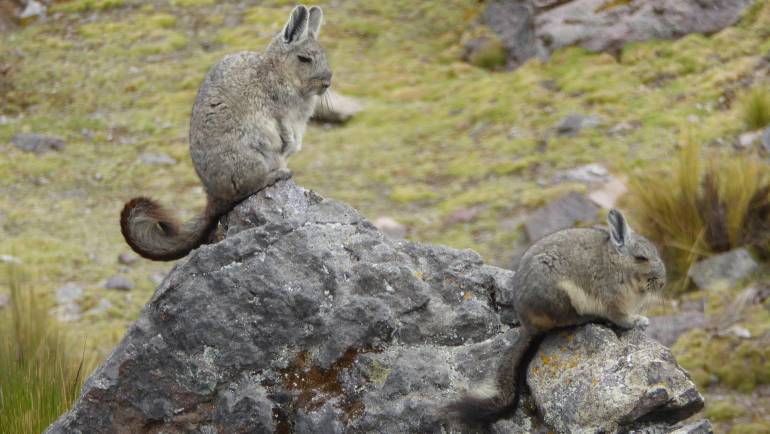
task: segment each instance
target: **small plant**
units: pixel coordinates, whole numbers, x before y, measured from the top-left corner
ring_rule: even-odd
[[[744,121],[748,129],[753,130],[761,129],[770,125],[770,91],[763,87],[758,87],[748,93],[743,97],[741,106],[742,108]]]
[[[8,274],[8,286],[10,290],[10,306],[0,311],[0,433],[40,433],[71,406],[76,398],[84,377],[92,366],[82,352],[70,347],[49,316],[46,309],[36,293],[22,289],[12,269]]]
[[[640,232],[652,239],[658,246],[674,281],[685,276],[692,263],[713,253],[722,252],[741,246],[748,245],[755,247],[762,253],[767,254],[770,243],[770,167],[760,159],[750,155],[732,155],[712,154],[703,160],[700,146],[694,143],[688,143],[680,150],[676,163],[669,173],[648,173],[640,175],[631,180],[629,204]]]

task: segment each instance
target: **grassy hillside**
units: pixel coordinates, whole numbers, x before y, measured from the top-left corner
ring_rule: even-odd
[[[325,5],[326,23],[320,36],[330,55],[336,90],[365,100],[367,110],[343,127],[311,126],[303,150],[290,163],[298,183],[355,207],[371,219],[388,214],[409,226],[409,238],[476,250],[491,262],[506,265],[521,234],[516,225],[523,213],[578,185],[550,183],[554,172],[597,161],[619,174],[670,167],[672,151],[685,140],[713,147],[729,147],[748,126],[740,104],[744,94],[770,84],[770,0],[757,1],[739,24],[710,37],[692,35],[677,41],[651,41],[627,46],[619,59],[574,48],[557,51],[546,64],[533,59],[513,73],[494,73],[460,62],[462,33],[484,7],[476,0],[370,2],[351,0]],[[138,194],[151,195],[189,217],[203,208],[204,196],[188,157],[186,134],[190,110],[198,86],[208,68],[228,52],[262,49],[283,23],[293,1],[215,2],[211,0],[75,0],[57,3],[46,23],[33,23],[0,39],[0,124],[0,254],[17,257],[30,285],[49,293],[69,281],[84,285],[83,312],[107,298],[112,307],[72,323],[72,330],[89,338],[89,345],[105,354],[149,297],[155,286],[151,276],[167,271],[171,265],[142,260],[131,266],[118,265],[117,254],[129,250],[119,233],[118,215],[124,201]],[[64,151],[38,155],[20,152],[8,141],[19,132],[46,133],[66,139]],[[599,116],[603,124],[572,137],[557,136],[551,131],[564,117],[574,113]],[[102,289],[104,280],[121,273],[137,285],[130,293]],[[139,155],[146,152],[166,153],[179,162],[168,167],[140,163]],[[451,223],[449,215],[474,206],[478,212],[469,222]],[[622,122],[629,128],[617,135],[607,132]]]

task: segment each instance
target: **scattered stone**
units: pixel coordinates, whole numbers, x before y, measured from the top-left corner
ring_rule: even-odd
[[[611,127],[607,132],[608,135],[615,136],[623,135],[639,126],[635,124],[630,122],[621,122]]]
[[[744,327],[737,325],[733,325],[718,334],[721,336],[732,336],[737,337],[741,339],[750,339],[752,336],[750,331]]]
[[[446,220],[446,225],[453,225],[459,223],[464,223],[468,222],[473,221],[476,217],[484,208],[483,206],[475,206],[467,208],[463,208],[456,210],[449,215]]]
[[[333,90],[328,90],[317,102],[312,118],[313,120],[321,122],[344,123],[363,110],[363,104],[355,98],[343,95]]]
[[[589,193],[588,198],[603,209],[610,209],[614,207],[619,199],[628,191],[628,187],[623,180],[617,177],[611,177],[610,180],[601,187]]]
[[[4,308],[10,304],[10,294],[0,293],[0,309]]]
[[[464,44],[464,51],[462,59],[472,65],[490,70],[496,70],[505,66],[507,62],[507,51],[498,37],[493,34],[485,34],[467,40]]]
[[[752,274],[758,265],[746,248],[739,248],[731,251],[715,255],[698,262],[691,267],[688,274],[698,288],[712,290],[733,288],[738,282],[746,278]]]
[[[31,133],[21,133],[16,135],[11,139],[11,143],[13,144],[19,149],[26,152],[41,154],[52,151],[58,151],[62,150],[65,144],[64,140],[54,137]]]
[[[374,221],[374,225],[376,228],[387,236],[394,239],[401,239],[405,238],[407,230],[405,226],[397,221],[391,217],[385,216],[381,216]]]
[[[84,312],[84,315],[88,316],[101,314],[101,313],[105,312],[113,306],[109,300],[102,298],[96,306]]]
[[[177,161],[169,155],[162,153],[147,152],[142,154],[138,157],[142,163],[150,165],[173,165],[177,164]]]
[[[353,209],[299,187],[287,179],[243,201],[229,215],[225,240],[199,247],[177,264],[104,364],[85,382],[80,400],[45,432],[138,432],[142,430],[206,432],[289,432],[305,433],[382,432],[458,432],[436,412],[467,388],[493,376],[501,354],[519,334],[502,323],[498,312],[512,313],[512,272],[484,264],[474,252],[387,238]],[[668,427],[702,408],[702,399],[668,350],[637,330],[617,334],[604,326],[590,325],[550,336],[542,346],[542,357],[536,357],[527,375],[536,411],[560,432],[577,432],[578,424],[612,431],[620,425],[633,429],[644,420]],[[496,432],[539,432],[540,422],[520,410],[511,418],[496,424]]]
[[[674,426],[674,430],[667,433],[668,434],[714,434],[713,428],[711,424],[708,420],[700,420],[695,422],[689,423],[685,423],[683,422]]]
[[[677,340],[680,336],[690,330],[697,328],[704,328],[709,324],[703,312],[692,311],[672,315],[658,316],[649,318],[650,322],[649,326],[645,329],[646,334],[667,347],[671,347]]]
[[[763,130],[761,135],[760,144],[762,148],[766,153],[770,154],[770,127],[768,127]]]
[[[59,305],[53,309],[54,315],[62,322],[70,322],[79,320],[81,317],[81,309],[78,302],[82,297],[85,289],[80,285],[73,283],[68,283],[54,291],[57,302]]]
[[[762,135],[762,131],[752,131],[743,133],[738,136],[737,147],[740,149],[748,149],[754,146],[760,139]]]
[[[505,50],[503,54],[507,54],[507,60],[503,59],[508,69],[513,69],[519,66],[528,59],[538,54],[536,43],[534,20],[534,7],[529,1],[515,0],[494,0],[488,2],[481,21],[499,37],[499,42]]]
[[[123,252],[118,255],[118,263],[125,265],[131,265],[135,263],[139,260],[140,257],[136,254],[132,252]]]
[[[597,163],[592,163],[557,173],[555,177],[556,182],[575,182],[590,185],[604,183],[608,181],[610,177],[609,172],[605,166]]]
[[[109,278],[104,284],[104,288],[109,289],[113,289],[126,291],[130,290],[134,288],[134,283],[130,281],[130,280],[123,276],[118,275]]]
[[[9,255],[0,255],[0,263],[12,264],[16,264],[17,265],[22,263],[23,262],[19,259],[13,256]]]
[[[530,215],[525,222],[525,231],[531,243],[544,236],[562,229],[573,227],[579,224],[588,224],[598,222],[598,213],[600,208],[585,196],[575,192],[571,192],[537,210]]]
[[[571,115],[563,119],[556,127],[556,131],[558,135],[567,136],[576,136],[583,128],[593,128],[601,124],[601,119],[595,116]]]
[[[19,18],[22,20],[33,18],[40,18],[45,17],[47,9],[46,6],[34,0],[27,0],[26,5],[22,12],[20,13]]]

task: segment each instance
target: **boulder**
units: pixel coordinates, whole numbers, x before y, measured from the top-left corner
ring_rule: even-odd
[[[571,192],[540,208],[535,211],[529,216],[525,222],[525,231],[530,241],[533,242],[549,234],[559,230],[573,227],[577,225],[582,224],[597,222],[600,207],[585,196],[575,192]]]
[[[535,8],[530,0],[494,0],[488,2],[482,18],[484,24],[497,34],[507,53],[507,68],[513,69],[519,66],[527,60],[537,54],[534,20]]]
[[[256,432],[337,433],[468,432],[445,421],[437,410],[493,374],[501,353],[519,333],[499,319],[516,317],[510,301],[512,272],[485,264],[475,252],[388,238],[350,207],[298,187],[291,180],[280,182],[245,200],[228,215],[223,241],[198,248],[174,266],[116,349],[86,382],[74,407],[48,428],[47,433],[95,433],[251,433]],[[529,378],[534,400],[547,422],[579,431],[578,426],[633,427],[638,423],[653,424],[664,432],[702,406],[701,397],[665,348],[637,330],[617,335],[607,327],[591,325],[549,338],[541,351],[555,363],[566,363],[558,376],[544,382],[545,368],[540,361],[530,367]],[[543,423],[519,410],[513,417],[496,423],[489,432],[543,432]],[[558,418],[559,405],[576,399],[573,419]],[[585,390],[595,397],[611,397],[595,412],[593,403],[575,394]],[[619,387],[627,379],[630,387]]]
[[[645,331],[648,335],[664,345],[670,347],[674,344],[681,335],[694,328],[704,328],[708,325],[708,321],[703,312],[693,311],[689,311],[676,314],[650,317],[650,323]]]
[[[742,280],[751,275],[759,265],[746,248],[739,248],[727,252],[715,255],[694,264],[688,272],[688,275],[699,289],[725,289],[732,288]]]

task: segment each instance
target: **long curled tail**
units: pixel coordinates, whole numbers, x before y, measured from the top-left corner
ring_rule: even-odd
[[[193,249],[206,242],[216,229],[219,219],[230,207],[215,204],[209,199],[206,208],[201,214],[182,224],[163,206],[151,199],[143,197],[137,197],[126,203],[121,213],[121,231],[126,241],[132,249],[140,255],[151,260],[168,261],[184,257]]]
[[[476,393],[468,394],[456,401],[444,407],[444,412],[451,418],[470,426],[486,426],[515,412],[521,393],[522,388],[525,384],[528,365],[536,353],[542,338],[541,334],[533,334],[522,326],[518,339],[505,353],[498,368],[496,382],[496,389],[490,393]]]

